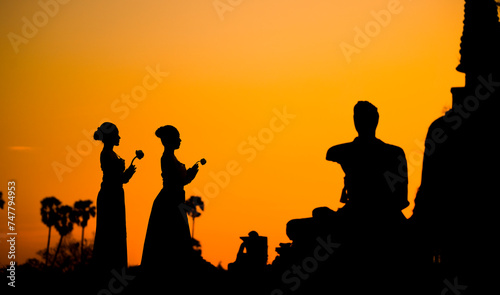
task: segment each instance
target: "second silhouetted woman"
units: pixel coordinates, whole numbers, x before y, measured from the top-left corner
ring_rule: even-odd
[[[191,238],[187,221],[186,212],[182,206],[185,201],[185,195],[184,186],[192,181],[195,177],[198,171],[198,166],[196,163],[193,167],[186,170],[185,165],[178,161],[173,152],[180,147],[181,140],[179,132],[175,127],[168,125],[159,128],[156,132],[156,136],[160,138],[164,148],[164,152],[161,158],[161,166],[163,182],[163,187],[153,203],[144,245],[141,265],[146,272],[158,275],[167,270],[172,273],[178,272],[182,273],[182,269],[186,268],[193,254],[192,247]]]

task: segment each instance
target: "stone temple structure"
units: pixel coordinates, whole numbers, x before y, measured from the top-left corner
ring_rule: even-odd
[[[464,25],[460,48],[461,60],[456,70],[465,74],[465,86],[451,88],[453,106],[445,115],[435,120],[429,128],[426,139],[421,186],[415,200],[414,214],[411,219],[417,230],[417,242],[422,261],[427,260],[439,265],[441,275],[447,273],[449,282],[457,280],[464,294],[484,294],[495,289],[496,273],[492,270],[500,265],[500,248],[498,240],[500,229],[500,107],[500,28],[497,3],[493,0],[467,0],[465,4]]]

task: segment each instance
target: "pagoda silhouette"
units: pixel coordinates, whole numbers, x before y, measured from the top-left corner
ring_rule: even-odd
[[[499,113],[500,89],[500,28],[497,4],[494,0],[470,0],[465,2],[464,25],[460,48],[461,60],[456,70],[465,74],[465,86],[451,88],[453,107],[443,116],[437,119],[430,125],[426,138],[421,185],[418,191],[411,220],[416,229],[415,244],[420,255],[418,260],[431,263],[438,269],[440,280],[457,281],[461,288],[459,292],[466,294],[484,294],[495,289],[495,269],[499,264],[499,246],[497,238],[499,230],[499,198],[498,185],[500,178],[499,168],[500,149],[498,136],[500,132]]]

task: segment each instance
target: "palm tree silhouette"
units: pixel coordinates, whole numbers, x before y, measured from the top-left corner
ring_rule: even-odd
[[[91,217],[95,217],[96,213],[96,207],[92,206],[92,200],[80,201],[75,201],[73,210],[76,224],[82,227],[82,233],[80,246],[81,262],[83,265],[84,254],[83,256],[84,236],[84,230],[88,223],[88,221]]]
[[[195,209],[198,207],[203,211],[204,209],[204,204],[200,197],[196,196],[191,196],[184,204],[188,207],[187,214],[192,217],[193,222],[191,239],[195,239],[194,238],[195,218],[200,216],[202,214]]]
[[[45,255],[45,264],[48,265],[48,258],[50,245],[51,231],[52,226],[56,224],[58,216],[57,215],[57,211],[61,203],[58,199],[52,196],[53,197],[48,197],[44,198],[41,202],[42,208],[41,206],[41,211],[42,221],[49,229],[48,236],[47,249]]]
[[[55,225],[56,229],[60,235],[60,239],[53,260],[52,265],[54,265],[62,243],[64,237],[70,233],[73,229],[73,224],[76,220],[72,206],[65,205],[58,208],[57,213],[57,219]]]

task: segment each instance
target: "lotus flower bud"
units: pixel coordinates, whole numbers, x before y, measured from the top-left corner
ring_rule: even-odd
[[[144,154],[142,150],[136,150],[136,156],[138,159],[142,159],[144,156]]]

